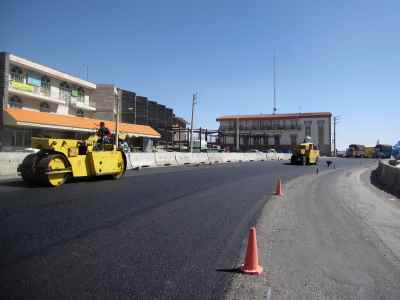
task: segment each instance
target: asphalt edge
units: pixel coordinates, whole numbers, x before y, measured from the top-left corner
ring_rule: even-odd
[[[282,202],[290,200],[292,195],[295,195],[295,191],[298,186],[314,180],[321,176],[337,172],[343,171],[343,169],[333,169],[317,174],[306,174],[292,179],[284,183],[284,196],[279,196],[273,195],[267,198],[267,200],[256,223],[258,249],[258,253],[261,266],[264,268],[264,272],[259,276],[242,274],[236,274],[232,279],[226,293],[225,299],[230,300],[239,300],[246,299],[251,300],[266,299],[270,300],[274,299],[273,291],[270,285],[269,270],[272,247],[271,232],[274,230],[271,216]],[[247,244],[247,235],[246,239],[242,241],[241,254],[237,262],[238,267],[243,263]]]

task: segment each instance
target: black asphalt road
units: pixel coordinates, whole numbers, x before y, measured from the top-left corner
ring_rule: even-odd
[[[249,227],[255,224],[263,206],[273,192],[276,180],[280,176],[284,181],[315,171],[315,167],[292,166],[283,161],[270,161],[229,164],[210,166],[150,169],[129,172],[119,181],[104,180],[82,181],[66,184],[58,188],[34,188],[25,186],[22,182],[0,182],[0,299],[222,299],[233,274],[216,270],[234,268],[241,251],[242,242],[246,237]],[[336,168],[346,168],[365,163],[365,160],[341,159],[336,161]],[[326,168],[321,161],[320,173]]]

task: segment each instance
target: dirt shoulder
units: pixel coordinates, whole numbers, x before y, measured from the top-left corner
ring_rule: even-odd
[[[286,184],[286,195],[281,198],[273,197],[267,202],[257,225],[257,233],[259,253],[264,272],[261,276],[248,276],[240,274],[235,276],[226,299],[400,299],[400,210],[398,203],[372,186],[368,181],[371,168],[355,167],[347,170],[334,170],[325,172],[319,175],[310,175],[297,178]],[[242,244],[244,250],[246,241]]]

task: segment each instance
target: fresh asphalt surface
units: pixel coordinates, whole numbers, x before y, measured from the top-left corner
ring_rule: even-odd
[[[236,262],[242,251],[241,247],[250,227],[255,224],[264,205],[273,192],[277,178],[281,177],[284,182],[295,177],[315,172],[315,167],[292,166],[282,161],[266,161],[194,167],[172,167],[128,172],[120,181],[98,180],[73,182],[57,188],[29,187],[21,182],[0,181],[0,299],[219,299],[223,298],[234,273],[223,271],[237,267]],[[349,168],[370,162],[352,159],[336,160],[336,168]],[[327,169],[321,161],[320,173]]]

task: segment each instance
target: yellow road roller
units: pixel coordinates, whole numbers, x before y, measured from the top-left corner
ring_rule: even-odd
[[[291,164],[299,164],[304,165],[317,164],[320,156],[320,152],[318,148],[315,144],[308,142],[307,142],[296,146],[291,157]]]
[[[32,148],[41,149],[36,153],[28,155],[18,167],[18,171],[24,180],[31,184],[50,186],[58,186],[66,182],[69,178],[82,177],[90,177],[107,175],[115,179],[117,179],[124,175],[126,168],[126,157],[123,151],[119,149],[113,144],[107,144],[97,143],[98,136],[91,136],[86,140],[64,139],[42,138],[32,138]]]

